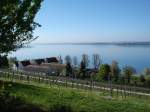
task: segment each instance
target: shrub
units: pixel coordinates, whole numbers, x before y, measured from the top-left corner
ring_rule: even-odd
[[[9,67],[9,63],[7,57],[8,56],[1,56],[0,54],[0,68],[5,68]]]
[[[108,80],[108,78],[110,74],[110,66],[107,64],[102,64],[100,67],[99,72],[100,78],[101,76],[104,80]]]
[[[34,105],[25,103],[22,99],[12,96],[10,96],[9,92],[8,92],[5,90],[1,90],[0,93],[0,112],[44,112],[43,110]]]

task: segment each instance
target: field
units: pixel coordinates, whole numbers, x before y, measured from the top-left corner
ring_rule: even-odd
[[[107,94],[103,94],[103,92],[89,91],[87,90],[67,88],[63,87],[59,87],[55,85],[51,86],[48,86],[44,84],[37,84],[39,85],[28,84],[9,82],[4,82],[6,91],[9,92],[11,96],[14,96],[23,100],[27,103],[29,103],[35,105],[43,110],[47,112],[67,112],[65,111],[72,112],[70,111],[77,112],[149,112],[150,110],[150,98],[145,98],[131,97],[124,98],[120,97],[116,97],[110,98]],[[1,83],[1,88],[5,88],[3,87],[2,86],[2,81]]]

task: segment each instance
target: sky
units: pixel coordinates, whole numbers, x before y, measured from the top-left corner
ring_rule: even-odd
[[[75,42],[109,42],[132,41],[150,41],[150,0],[45,0],[42,4],[41,8],[36,16],[35,21],[41,24],[43,26],[41,27],[36,29],[34,33],[35,36],[39,36],[39,38],[34,42],[39,43],[52,43]]]

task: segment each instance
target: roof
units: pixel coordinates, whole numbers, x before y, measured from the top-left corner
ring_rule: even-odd
[[[47,62],[50,63],[54,62],[58,62],[57,58],[56,57],[52,57],[50,58],[46,58]]]
[[[27,66],[31,64],[30,61],[31,60],[23,60],[25,61],[20,61],[23,66]]]
[[[53,63],[42,63],[41,66],[45,66],[50,68],[53,69],[61,70],[66,68],[66,65],[65,64]]]
[[[43,59],[34,59],[35,62],[40,65],[42,63],[46,61]]]

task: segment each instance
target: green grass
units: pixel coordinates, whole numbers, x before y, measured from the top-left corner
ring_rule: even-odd
[[[36,105],[42,108],[47,111],[55,105],[66,105],[71,106],[72,110],[76,112],[150,112],[150,98],[144,99],[142,99],[134,97],[123,98],[119,97],[115,97],[112,99],[105,98],[108,97],[99,92],[92,92],[83,90],[79,90],[70,88],[60,87],[60,88],[56,86],[51,87],[46,85],[41,85],[39,86],[23,84],[19,83],[15,83],[7,82],[7,84],[4,84],[8,87],[5,87],[7,91],[9,91],[11,95],[18,97],[24,100],[29,103]]]

